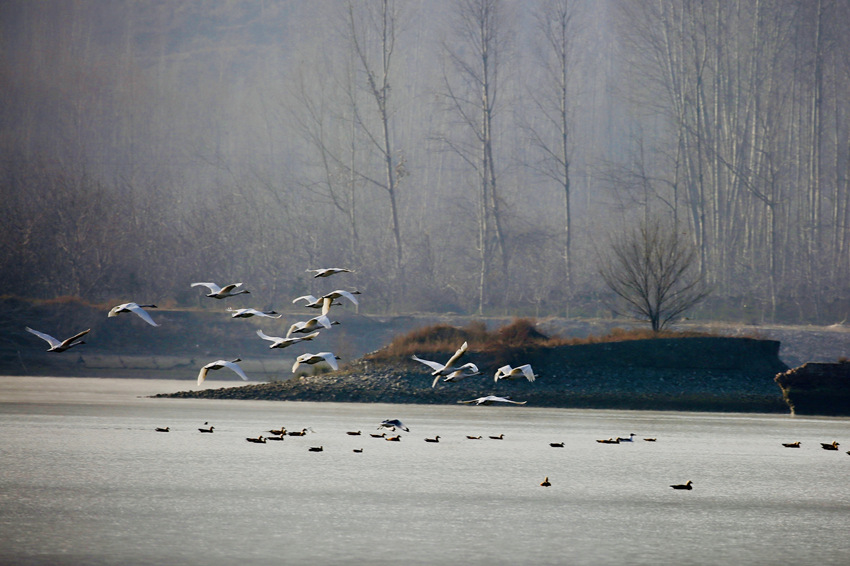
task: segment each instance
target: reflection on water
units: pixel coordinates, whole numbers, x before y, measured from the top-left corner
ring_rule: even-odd
[[[850,458],[844,450],[827,452],[818,443],[836,440],[850,450],[850,420],[767,416],[538,409],[531,407],[430,406],[151,399],[143,395],[194,388],[192,382],[31,378],[0,378],[0,548],[5,562],[29,564],[206,564],[531,564],[850,564],[850,489],[847,480]],[[381,420],[398,417],[412,430],[397,443],[369,437]],[[244,439],[283,426],[291,430],[312,429],[306,437],[251,445]],[[600,445],[595,439],[638,434],[636,443]],[[673,491],[670,484],[694,480],[693,491]],[[206,421],[215,426],[214,435],[197,432]],[[781,442],[802,441],[799,449],[782,448]],[[157,426],[170,426],[170,433],[155,433]],[[564,442],[564,448],[550,448],[549,442]],[[538,486],[547,475],[553,486]],[[439,434],[440,443],[423,442]],[[503,433],[504,441],[487,439]]]

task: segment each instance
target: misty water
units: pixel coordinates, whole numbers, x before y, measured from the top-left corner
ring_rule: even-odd
[[[3,563],[28,564],[816,564],[850,564],[850,458],[844,450],[824,451],[819,443],[836,440],[850,450],[850,419],[728,414],[570,410],[527,407],[433,406],[154,399],[146,395],[195,388],[187,381],[1,377],[0,384],[0,555]],[[369,437],[384,418],[400,418],[410,429],[398,443]],[[244,440],[283,426],[291,430],[312,429],[305,437],[254,445]],[[594,440],[637,433],[636,442],[605,446]],[[693,491],[675,491],[668,486],[693,480]],[[207,421],[216,428],[212,435],[197,431]],[[782,448],[781,442],[801,441],[800,449]],[[564,448],[551,448],[549,442],[564,442]],[[538,485],[548,475],[552,487]],[[439,434],[440,443],[423,442]],[[153,431],[166,425],[171,433]]]

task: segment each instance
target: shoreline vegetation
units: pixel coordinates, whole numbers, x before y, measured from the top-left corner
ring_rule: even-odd
[[[387,346],[355,360],[336,372],[302,373],[284,381],[160,395],[156,397],[395,403],[449,404],[483,395],[497,395],[528,402],[528,406],[574,408],[713,411],[718,412],[788,412],[788,407],[773,377],[789,368],[778,359],[779,342],[752,338],[727,337],[698,332],[615,331],[607,335],[576,339],[553,338],[540,333],[532,320],[520,319],[491,332],[484,324],[476,321],[462,328],[438,323],[394,338]],[[470,351],[462,361],[473,361],[484,374],[455,383],[439,383],[433,388],[429,368],[410,359],[413,354],[446,360],[464,340],[470,344]],[[493,377],[496,368],[505,364],[518,365],[531,363],[539,377],[533,384],[524,380],[495,383]]]

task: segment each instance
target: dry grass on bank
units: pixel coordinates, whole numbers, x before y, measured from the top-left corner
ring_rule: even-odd
[[[531,348],[654,339],[671,338],[719,336],[719,334],[685,331],[666,331],[654,332],[650,329],[639,329],[627,330],[616,328],[606,335],[597,336],[591,335],[584,338],[563,338],[555,336],[550,337],[538,331],[535,319],[521,318],[490,332],[482,321],[473,322],[464,327],[457,327],[446,324],[437,324],[423,327],[397,337],[385,347],[366,356],[369,360],[385,360],[407,358],[414,354],[421,355],[431,353],[449,353],[455,351],[464,341],[468,342],[471,351],[486,353],[501,357],[509,353]]]

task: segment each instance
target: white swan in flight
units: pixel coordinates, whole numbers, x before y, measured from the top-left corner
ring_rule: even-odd
[[[337,321],[332,321],[326,316],[329,310],[332,300],[328,298],[323,299],[322,313],[318,316],[305,321],[300,321],[292,324],[289,329],[286,336],[288,338],[295,333],[311,333],[320,326],[329,329],[334,325],[339,325]]]
[[[243,380],[248,381],[248,378],[240,367],[235,363],[241,361],[240,357],[231,361],[219,360],[209,363],[202,367],[198,375],[197,385],[201,385],[206,378],[208,372],[212,370],[217,370],[226,367],[233,371]]]
[[[422,359],[413,354],[412,359],[429,366],[434,370],[430,375],[437,377],[442,376],[446,376],[460,368],[454,367],[454,363],[462,357],[468,351],[468,343],[464,342],[460,348],[455,353],[444,365],[437,362]]]
[[[242,294],[249,294],[250,291],[243,289],[234,290],[242,285],[242,283],[235,283],[220,287],[215,283],[211,282],[197,282],[191,284],[191,287],[202,286],[209,288],[210,293],[206,294],[207,297],[218,299],[222,299]]]
[[[308,352],[297,357],[295,362],[292,367],[292,371],[294,374],[301,364],[307,364],[312,365],[324,361],[328,363],[335,371],[339,369],[337,362],[340,358],[331,352],[321,352],[314,354]]]
[[[378,429],[383,428],[396,429],[396,428],[406,431],[404,432],[409,432],[409,430],[400,420],[396,419],[388,419],[383,421],[382,421],[378,427]]]
[[[143,308],[157,308],[156,305],[151,304],[145,305],[140,305],[136,303],[130,302],[113,307],[108,313],[108,317],[114,317],[121,313],[127,312],[131,312],[137,315],[150,325],[155,326],[159,326]]]
[[[470,362],[461,366],[446,376],[442,381],[445,382],[457,382],[470,377],[481,375],[479,369],[475,364]],[[437,375],[432,384],[432,388],[434,388],[442,376]]]
[[[303,300],[307,302],[306,306],[310,308],[323,308],[324,299],[329,299],[332,301],[331,305],[339,305],[342,303],[336,302],[332,302],[337,299],[343,297],[347,299],[356,305],[359,305],[357,298],[353,295],[362,294],[358,291],[354,291],[350,292],[342,289],[338,289],[322,296],[318,298],[312,295],[305,295],[297,298],[292,301],[294,303]]]
[[[514,404],[523,405],[527,403],[527,401],[517,402],[505,397],[502,397],[490,395],[488,396],[480,397],[475,399],[462,401],[458,401],[458,403],[468,404],[483,405],[489,405],[493,403],[509,403]]]
[[[327,277],[335,274],[347,272],[351,272],[351,269],[341,268],[322,268],[318,269],[309,269],[305,270],[308,272],[315,273],[314,278]]]
[[[25,327],[26,331],[31,333],[46,341],[50,346],[47,352],[62,352],[72,347],[85,343],[81,338],[91,331],[89,329],[85,330],[71,337],[61,341],[48,334],[35,330],[29,327]]]
[[[282,316],[275,311],[262,311],[252,308],[233,309],[229,306],[226,310],[233,313],[231,318],[247,318],[257,316],[271,318],[279,318]]]
[[[530,364],[526,364],[512,369],[510,365],[501,366],[496,372],[494,377],[494,381],[517,379],[526,379],[530,382],[534,382],[537,376],[533,372],[532,368]]]
[[[318,336],[319,332],[317,331],[302,337],[297,337],[287,338],[271,336],[266,334],[259,328],[256,333],[259,337],[272,343],[269,347],[270,349],[279,348],[284,348],[302,341],[311,340]]]

